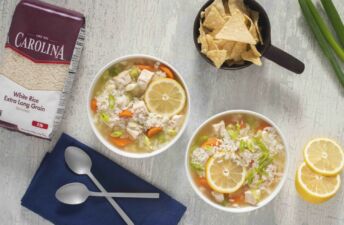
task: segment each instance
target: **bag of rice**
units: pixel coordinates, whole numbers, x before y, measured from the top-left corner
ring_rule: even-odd
[[[35,0],[22,0],[17,6],[14,13],[6,44],[2,54],[2,61],[0,64],[0,126],[46,139],[50,139],[57,128],[62,118],[65,106],[66,95],[70,92],[79,61],[85,37],[85,19],[83,15],[79,13]]]

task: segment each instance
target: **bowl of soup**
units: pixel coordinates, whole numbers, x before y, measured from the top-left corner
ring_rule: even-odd
[[[189,181],[197,194],[207,203],[216,208],[229,212],[238,213],[251,211],[259,208],[269,203],[280,191],[286,179],[288,166],[288,154],[285,140],[280,130],[271,120],[260,114],[251,111],[241,110],[232,110],[215,115],[203,123],[195,132],[189,142],[186,153],[185,165]]]
[[[185,129],[188,119],[190,108],[190,99],[188,90],[186,84],[178,71],[169,64],[155,57],[146,55],[131,55],[119,58],[112,61],[103,67],[96,75],[89,90],[87,111],[90,124],[95,134],[102,143],[108,148],[114,152],[123,156],[134,158],[143,158],[156,155],[166,150],[177,141]]]

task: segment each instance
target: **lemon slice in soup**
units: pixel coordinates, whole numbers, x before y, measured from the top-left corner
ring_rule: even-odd
[[[208,161],[206,167],[206,178],[210,187],[214,190],[221,193],[232,193],[238,190],[244,183],[246,175],[246,171],[244,167],[238,165],[231,160],[220,159],[212,157]]]
[[[148,87],[145,94],[145,101],[149,110],[152,112],[170,117],[181,112],[185,106],[186,100],[186,95],[185,91],[181,85],[175,80],[167,78],[162,78],[153,81]]]
[[[343,151],[339,145],[335,142],[329,139],[323,138],[318,138],[320,139],[315,139],[309,142],[306,147],[304,151],[305,161],[310,168],[314,171],[325,176],[331,176],[336,175],[341,172],[344,165],[344,155]]]
[[[295,183],[296,189],[302,198],[307,201],[311,203],[321,203],[326,201],[333,197],[339,189],[341,181],[340,180],[340,175],[332,176],[324,176],[316,173],[308,167],[306,163],[302,163],[298,169],[296,175]]]

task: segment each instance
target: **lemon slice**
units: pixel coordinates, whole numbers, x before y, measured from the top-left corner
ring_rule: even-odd
[[[244,167],[238,165],[228,158],[228,160],[211,157],[208,161],[206,167],[206,178],[208,183],[212,189],[218,192],[223,193],[232,193],[238,190],[243,184],[245,180],[246,175],[246,171]]]
[[[186,101],[186,95],[185,91],[181,85],[175,80],[167,78],[159,78],[161,79],[154,80],[148,87],[145,94],[145,101],[149,110],[152,112],[170,117],[182,111],[185,105]]]
[[[343,151],[339,145],[333,141],[329,139],[323,138],[318,138],[320,139],[315,139],[309,142],[305,148],[304,153],[305,161],[310,168],[316,172],[325,176],[330,176],[337,175],[342,169],[344,165],[344,155]]]
[[[296,175],[296,182],[295,180],[296,189],[303,199],[311,203],[321,203],[326,201],[333,197],[338,190],[340,186],[340,175],[332,176],[323,176],[316,173],[307,166],[306,163],[302,163],[298,169]]]

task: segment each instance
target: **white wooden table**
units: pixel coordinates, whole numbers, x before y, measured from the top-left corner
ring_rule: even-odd
[[[86,15],[87,27],[87,38],[79,70],[62,125],[53,140],[50,142],[0,129],[0,225],[45,225],[49,223],[30,211],[20,206],[20,200],[26,189],[43,156],[51,149],[62,132],[66,132],[96,149],[103,154],[162,189],[187,206],[187,211],[179,224],[184,225],[260,224],[264,225],[281,224],[325,225],[344,224],[344,192],[342,187],[335,198],[321,205],[310,205],[299,198],[294,187],[294,177],[296,169],[303,159],[301,149],[308,140],[314,137],[325,136],[335,139],[344,146],[344,91],[306,25],[297,1],[284,1],[258,0],[266,9],[270,17],[272,25],[272,40],[274,44],[303,60],[306,65],[306,70],[301,76],[295,75],[266,60],[261,67],[252,66],[240,71],[218,71],[207,64],[198,54],[193,44],[192,33],[194,17],[205,0],[63,0],[47,0],[53,3],[82,12]],[[186,131],[180,140],[166,152],[154,158],[142,160],[126,159],[108,151],[94,136],[88,123],[86,111],[86,100],[87,90],[97,70],[110,60],[130,53],[142,53],[154,55],[168,61],[178,69],[184,77],[191,92],[192,103],[191,118]],[[269,205],[255,212],[240,215],[221,212],[204,203],[193,191],[187,180],[184,165],[185,149],[189,138],[193,132],[205,119],[214,114],[228,109],[247,109],[256,111],[267,116],[277,123],[285,134],[287,139],[291,158],[290,168],[287,181],[278,197]],[[18,0],[0,0],[0,46],[4,45],[14,9]],[[333,0],[336,5],[344,20],[344,0]],[[0,60],[3,53],[0,49]]]

